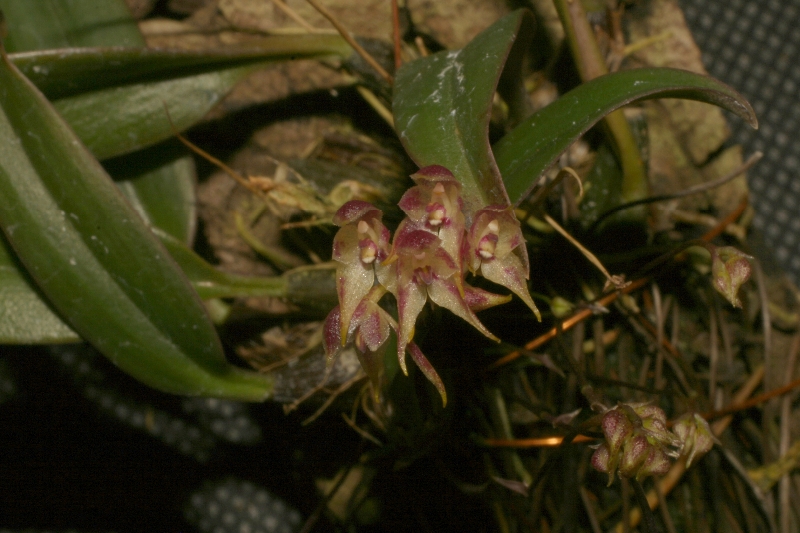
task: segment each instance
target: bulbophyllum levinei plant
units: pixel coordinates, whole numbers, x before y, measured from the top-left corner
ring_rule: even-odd
[[[526,11],[515,12],[498,21],[463,49],[438,53],[403,65],[396,75],[393,109],[397,134],[419,169],[412,177],[415,183],[398,204],[406,216],[392,235],[382,222],[382,212],[368,202],[350,201],[337,212],[333,221],[339,227],[333,245],[339,305],[329,313],[324,325],[324,344],[329,363],[345,346],[353,345],[379,399],[385,381],[386,353],[392,332],[396,335],[397,360],[405,375],[407,353],[447,402],[443,381],[414,340],[416,320],[427,301],[447,309],[491,339],[497,340],[474,313],[509,301],[512,296],[496,294],[471,286],[466,280],[469,274],[480,276],[513,292],[542,320],[528,290],[529,262],[525,240],[515,210],[562,152],[605,115],[634,100],[662,95],[678,95],[723,106],[755,124],[751,107],[738,93],[711,78],[669,69],[646,69],[612,74],[587,82],[527,118],[518,117],[518,125],[492,147],[488,139],[489,119],[499,80],[518,69],[519,51],[530,41],[525,28],[530,21]],[[616,474],[629,479],[643,496],[639,479],[668,471],[672,458],[685,457],[688,465],[711,449],[715,440],[706,421],[692,412],[681,417],[669,430],[665,411],[653,404],[621,403],[612,409],[591,401],[600,412],[591,419],[604,438],[591,457],[594,468],[609,475],[609,485]],[[751,274],[747,257],[735,249],[702,243],[711,254],[714,286],[734,305],[739,305],[737,291]],[[396,303],[397,319],[387,309],[389,293]],[[643,198],[625,198],[634,204]],[[642,190],[641,183],[627,190]]]

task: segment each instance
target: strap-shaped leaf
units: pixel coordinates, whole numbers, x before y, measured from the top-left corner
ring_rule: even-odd
[[[36,289],[33,282],[16,259],[5,238],[0,235],[0,344],[39,344],[80,342],[80,337],[69,326],[65,324]]]
[[[709,77],[672,69],[644,69],[619,72],[598,78],[580,86],[528,118],[490,149],[488,130],[492,99],[503,71],[518,67],[505,61],[520,61],[518,50],[528,39],[522,39],[531,20],[526,10],[520,10],[507,15],[477,36],[464,49],[438,53],[403,65],[397,73],[393,106],[396,128],[401,140],[412,158],[420,166],[436,164],[448,167],[462,183],[468,212],[492,203],[519,203],[535,184],[541,174],[579,137],[606,115],[622,106],[641,99],[664,97],[693,99],[718,105],[739,115],[753,125],[757,124],[752,108],[742,96],[730,87]]]
[[[639,100],[658,98],[682,98],[715,104],[736,114],[757,128],[757,120],[751,106],[743,96],[727,85],[710,77],[682,70],[663,68],[647,68],[617,72],[602,76],[577,87],[530,117],[493,146],[494,154],[511,200],[515,205],[524,199],[541,176],[569,146],[607,114],[623,106]]]
[[[51,100],[118,86],[179,78],[267,61],[283,61],[314,58],[335,57],[344,58],[352,54],[352,49],[339,35],[300,35],[268,36],[244,46],[232,46],[220,49],[206,50],[177,50],[144,48],[144,40],[136,48],[100,46],[92,48],[70,47],[65,43],[56,49],[21,52],[10,56],[15,65]]]
[[[462,184],[462,194],[468,216],[486,205],[509,203],[490,149],[488,134],[492,101],[507,59],[515,45],[522,51],[530,41],[529,34],[532,17],[527,10],[518,10],[501,19],[476,37],[465,48],[455,51],[445,51],[404,64],[397,72],[393,104],[396,129],[401,140],[412,159],[421,167],[437,164],[447,167]]]
[[[99,10],[95,4],[54,0],[41,0],[35,4],[22,0],[0,0],[0,5],[11,18],[7,22],[12,35],[7,43],[26,60],[21,60],[40,80],[55,77],[62,86],[71,87],[65,76],[57,77],[63,70],[57,60],[59,52],[68,56],[72,46],[120,45],[142,47],[146,44],[123,0],[107,0]],[[187,243],[193,241],[196,219],[195,176],[191,156],[176,159],[176,151],[162,144],[143,153],[116,159],[109,164],[118,184],[129,200],[149,224],[158,226]],[[0,256],[0,267],[6,271],[0,290],[5,294],[4,309],[14,309],[13,318],[3,322],[1,342],[20,343],[56,342],[59,338],[69,343],[80,338],[52,310],[25,271],[11,255]],[[99,70],[82,77],[96,80],[95,85],[107,78]],[[80,72],[80,64],[69,64],[78,76]],[[38,60],[39,54],[50,57],[50,61]],[[35,48],[59,49],[41,52]]]
[[[198,296],[164,248],[151,233],[108,176],[40,92],[12,64],[4,53],[0,65],[0,224],[17,255],[44,294],[75,331],[125,371],[150,386],[173,393],[210,395],[247,400],[260,400],[271,394],[272,379],[234,368],[225,361],[221,344]]]

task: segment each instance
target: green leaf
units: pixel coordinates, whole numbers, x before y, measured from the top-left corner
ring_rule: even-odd
[[[757,121],[753,109],[743,96],[728,86],[712,78],[682,70],[662,68],[648,68],[616,72],[602,76],[577,87],[530,117],[493,146],[494,154],[511,200],[516,205],[524,199],[541,176],[571,144],[607,114],[623,106],[639,100],[657,98],[683,98],[714,104],[733,112],[757,128]]]
[[[5,16],[8,33],[5,43],[7,52],[13,52],[70,46],[143,46],[144,42],[137,25],[124,1],[83,2],[72,0],[0,0],[0,8]]]
[[[352,54],[352,50],[342,37],[331,35],[312,35],[266,36],[245,46],[232,46],[219,49],[198,50],[145,49],[143,39],[136,48],[108,46],[120,41],[111,41],[102,46],[90,48],[75,48],[76,43],[53,43],[48,47],[59,49],[40,50],[17,53],[10,56],[15,65],[51,100],[114,87],[142,83],[148,81],[161,81],[195,75],[268,61],[285,61],[301,59],[333,57],[345,58]]]
[[[189,279],[202,299],[221,298],[239,296],[261,296],[286,297],[286,280],[281,277],[253,277],[233,275],[222,272],[213,267],[180,241],[163,231],[154,228],[156,234]]]
[[[0,344],[39,344],[80,342],[80,337],[66,324],[58,316],[37,290],[33,282],[16,259],[5,238],[0,238]]]
[[[99,10],[97,3],[65,2],[61,0],[42,0],[34,4],[26,1],[0,0],[0,5],[12,18],[8,23],[14,36],[11,43],[15,50],[26,50],[37,47],[60,48],[55,51],[21,53],[27,60],[20,61],[41,78],[59,70],[59,62],[38,61],[39,54],[56,58],[61,54],[69,54],[69,50],[60,47],[119,44],[130,46],[144,46],[144,41],[123,0],[104,2]],[[150,224],[155,224],[188,243],[193,239],[196,220],[195,178],[190,155],[175,161],[175,151],[158,146],[128,157],[119,158],[109,163],[118,178],[125,177],[131,180],[117,182],[130,201]],[[0,258],[0,266],[5,272],[0,288],[5,296],[4,309],[14,309],[13,318],[5,321],[2,342],[24,343],[57,342],[59,338],[69,343],[78,340],[77,335],[54,313],[25,271],[12,255],[4,254]],[[96,71],[90,79],[107,79]],[[67,80],[54,76],[56,80],[69,87]],[[68,64],[70,68],[80,71],[79,64]],[[0,234],[0,240],[7,250],[6,238]]]
[[[509,205],[509,200],[504,188],[489,145],[488,132],[492,101],[508,56],[518,56],[518,49],[523,51],[530,41],[531,14],[526,10],[518,10],[506,16],[481,33],[463,49],[456,51],[445,51],[404,64],[397,72],[393,105],[396,129],[401,140],[412,159],[421,167],[435,164],[447,167],[462,184],[462,195],[468,215],[489,204]]]
[[[226,362],[217,334],[199,298],[177,266],[103,170],[41,93],[3,55],[0,65],[0,224],[15,252],[48,300],[73,329],[122,369],[148,385],[171,393],[208,395],[246,400],[262,400],[271,394],[272,382],[268,377],[234,368]]]
[[[257,68],[253,66],[235,68],[177,79],[116,87],[95,92],[82,94],[54,101],[53,105],[74,130],[77,136],[99,160],[128,153],[155,144],[173,136],[175,129],[183,130],[199,121],[235,84]],[[169,111],[174,126],[170,124],[165,108]]]

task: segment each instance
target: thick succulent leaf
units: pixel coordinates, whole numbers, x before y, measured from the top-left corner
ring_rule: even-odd
[[[17,260],[6,239],[0,234],[0,316],[0,344],[40,344],[80,342],[80,337],[61,318],[43,296],[23,267]],[[181,241],[154,226],[153,231],[160,239],[202,299],[238,297],[287,297],[288,280],[296,273],[290,272],[284,277],[266,278],[231,275],[220,271],[205,261]]]
[[[58,71],[57,61],[48,63],[35,60],[40,53],[57,57],[68,52],[70,46],[97,46],[118,45],[143,47],[145,43],[123,0],[106,1],[99,7],[96,3],[66,2],[59,0],[42,0],[35,4],[22,0],[0,0],[0,6],[10,19],[7,23],[12,36],[9,40],[9,50],[22,51],[20,56],[30,58],[27,63],[29,70],[44,78],[53,70]],[[118,184],[133,205],[150,224],[161,228],[187,243],[193,240],[196,220],[195,178],[191,156],[176,159],[175,147],[163,144],[132,156],[118,158],[106,164],[118,180]],[[15,309],[14,319],[4,322],[3,342],[25,343],[54,342],[58,339],[73,341],[76,334],[53,312],[18,261],[6,253],[0,259],[0,267],[6,272],[0,288],[5,294],[5,309]],[[58,48],[58,51],[35,52],[35,48]],[[93,79],[106,79],[96,71]],[[7,249],[4,235],[0,234],[0,238]]]
[[[106,0],[102,2],[83,2],[72,0],[0,0],[0,8],[4,13],[8,30],[8,35],[5,41],[7,51],[11,52],[71,46],[105,46],[112,45],[136,47],[144,44],[136,22],[132,17],[126,3],[121,0]]]
[[[144,48],[144,40],[131,47],[114,47],[104,46],[100,43],[95,48],[75,47],[66,48],[68,42],[58,45],[59,49],[29,51],[12,54],[11,59],[23,73],[51,100],[123,85],[136,84],[148,81],[160,81],[221,70],[256,63],[327,57],[348,57],[353,51],[341,37],[332,35],[288,35],[266,37],[246,45],[214,50],[173,50]]]
[[[135,153],[105,161],[104,166],[133,207],[148,224],[161,230],[187,244],[191,244],[194,240],[197,220],[196,175],[194,161],[190,156],[182,155],[185,151],[174,143],[166,142]]]
[[[260,400],[272,393],[271,379],[231,367],[225,360],[217,334],[201,302],[178,267],[103,170],[41,93],[3,56],[0,66],[0,224],[15,252],[48,300],[73,329],[121,368],[148,385],[172,393],[209,395],[247,400]]]
[[[397,132],[410,156],[419,166],[440,165],[449,169],[462,184],[462,191],[468,223],[474,211],[491,204],[508,205],[509,201],[504,189],[489,145],[488,134],[492,101],[508,57],[519,55],[515,49],[523,50],[529,42],[532,18],[528,10],[518,10],[501,19],[479,35],[464,48],[456,51],[445,51],[404,64],[397,72],[393,102],[393,110]]]
[[[714,104],[733,112],[757,128],[757,121],[753,109],[743,96],[730,87],[712,78],[687,71],[663,68],[647,68],[612,73],[592,80],[574,89],[531,116],[493,146],[494,155],[512,202],[517,204],[525,198],[540,177],[572,143],[607,114],[623,106],[639,100],[657,98],[683,98]]]
[[[33,282],[16,259],[5,238],[0,236],[0,344],[66,343],[79,342],[81,338],[65,323],[60,318],[36,289]]]

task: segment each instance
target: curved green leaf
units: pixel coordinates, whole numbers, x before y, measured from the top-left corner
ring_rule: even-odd
[[[83,2],[72,0],[0,0],[0,8],[4,13],[9,34],[5,40],[6,50],[10,52],[56,48],[67,46],[143,46],[144,42],[137,25],[124,1]]]
[[[117,86],[179,78],[267,61],[284,61],[302,59],[333,57],[347,58],[353,51],[341,36],[308,34],[264,37],[245,46],[234,46],[212,50],[176,50],[144,48],[144,40],[136,48],[124,47],[67,48],[67,43],[60,44],[57,49],[29,51],[9,55],[12,61],[49,99],[53,100]],[[51,43],[50,48],[57,47]]]
[[[35,4],[24,0],[0,0],[0,6],[11,19],[7,22],[13,36],[10,43],[13,50],[28,50],[39,47],[60,49],[55,51],[35,52],[20,52],[20,56],[30,59],[20,61],[41,79],[48,79],[48,73],[59,72],[57,58],[75,49],[62,47],[118,44],[128,46],[144,46],[144,41],[123,0],[106,1],[99,7],[96,3],[66,2],[59,0],[41,0]],[[196,220],[195,178],[190,155],[175,161],[175,150],[165,150],[162,145],[135,155],[116,159],[110,163],[117,178],[128,178],[117,183],[129,200],[150,224],[155,224],[188,243],[193,239]],[[0,259],[0,266],[5,272],[0,288],[4,295],[3,310],[13,310],[13,318],[4,321],[0,341],[10,343],[71,342],[78,339],[77,335],[54,313],[23,268],[11,255],[5,254]],[[37,59],[40,54],[53,59],[49,62]],[[93,80],[107,79],[96,71]],[[7,248],[4,235],[0,234],[0,241]],[[80,71],[79,64],[70,64],[76,71]]]
[[[0,344],[39,344],[80,342],[81,340],[77,333],[61,320],[51,307],[36,289],[34,283],[15,259],[14,252],[10,248],[5,238],[0,238]]]
[[[286,296],[286,280],[281,277],[253,277],[233,275],[219,271],[182,243],[167,233],[154,228],[156,234],[189,279],[200,296],[205,299],[241,296],[263,296],[282,297]]]
[[[44,294],[75,331],[125,371],[150,386],[172,393],[209,395],[247,400],[262,400],[272,392],[272,382],[270,378],[238,369],[226,363],[219,340],[199,298],[178,268],[90,153],[86,150],[51,105],[4,55],[0,64],[0,224],[17,255]]]
[[[657,98],[683,98],[714,104],[733,112],[757,129],[757,121],[753,109],[743,96],[730,87],[712,78],[682,70],[663,68],[648,68],[616,72],[602,76],[577,87],[530,117],[493,146],[494,155],[512,202],[517,204],[524,199],[541,176],[569,146],[607,114],[623,106],[639,100]]]
[[[57,100],[53,104],[81,140],[99,160],[128,153],[160,142],[173,136],[175,129],[182,130],[196,123],[238,82],[259,67],[246,66],[177,79],[116,87]],[[164,107],[169,111],[174,127],[170,122]]]
[[[396,131],[412,159],[421,167],[436,164],[448,167],[462,184],[462,195],[467,215],[489,204],[508,204],[509,200],[506,194],[489,145],[488,132],[492,101],[507,59],[516,49],[523,50],[529,42],[532,17],[527,10],[518,10],[506,16],[481,33],[463,49],[456,51],[444,51],[403,65],[396,74],[393,107]]]
[[[196,172],[193,157],[184,155],[183,147],[171,142],[167,142],[130,154],[103,162],[105,169],[115,180],[117,185],[134,208],[150,226],[157,227],[186,244],[191,244],[194,240],[197,221]]]

